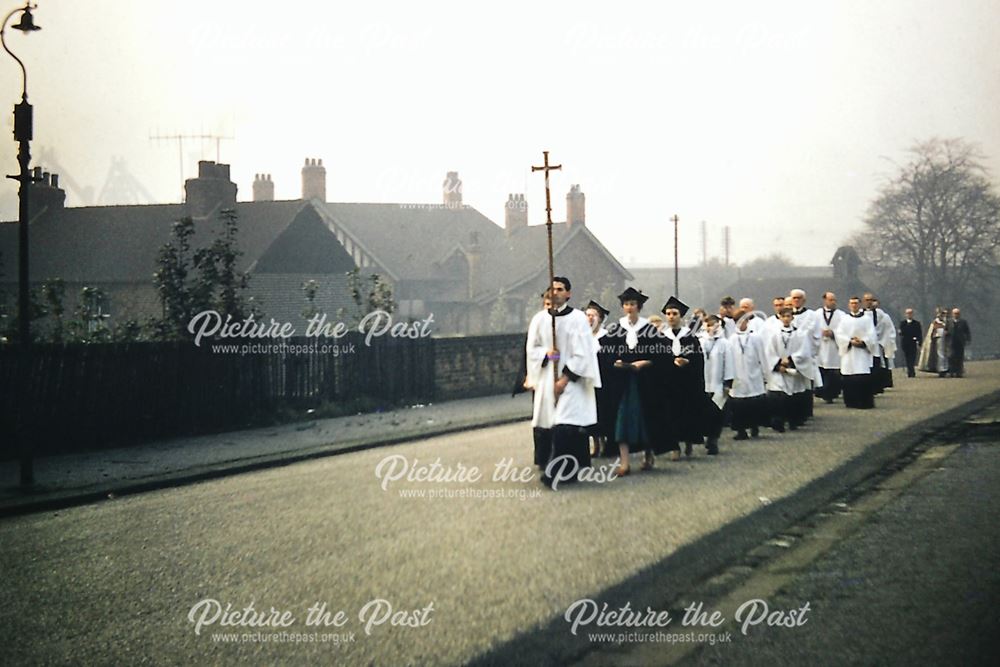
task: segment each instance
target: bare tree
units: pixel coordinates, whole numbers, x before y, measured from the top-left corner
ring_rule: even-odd
[[[997,273],[997,251],[1000,246],[1000,200],[994,190],[987,171],[974,147],[960,139],[934,139],[915,145],[911,150],[913,157],[881,190],[870,206],[865,221],[866,228],[855,242],[865,260],[881,279],[884,291],[894,299],[919,304],[923,316],[929,316],[931,306],[964,303],[976,310],[988,307],[988,290],[973,288],[995,281]]]
[[[745,279],[769,278],[784,275],[794,264],[793,260],[781,252],[774,252],[767,256],[755,259],[744,264],[740,268],[740,276]],[[713,258],[707,267],[714,271],[731,271],[717,258]]]

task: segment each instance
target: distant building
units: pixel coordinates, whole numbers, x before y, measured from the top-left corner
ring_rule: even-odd
[[[843,246],[837,250],[830,263],[831,269],[800,267],[790,267],[785,274],[767,278],[740,279],[728,285],[720,291],[714,290],[711,305],[717,306],[723,296],[732,296],[738,300],[745,297],[751,297],[759,310],[771,315],[771,301],[774,296],[786,296],[791,289],[803,289],[807,295],[807,307],[814,309],[820,307],[822,294],[827,291],[833,291],[838,297],[838,306],[846,311],[848,298],[853,295],[861,296],[870,289],[860,278],[861,261],[853,246]],[[899,308],[899,304],[881,304],[894,318]]]
[[[442,204],[340,203],[327,201],[326,170],[321,160],[307,159],[302,169],[302,199],[275,202],[272,177],[259,173],[252,186],[253,201],[237,202],[237,187],[230,179],[229,165],[200,161],[197,177],[186,180],[184,204],[64,207],[65,195],[55,175],[39,174],[40,182],[32,187],[32,218],[30,224],[31,273],[33,288],[54,277],[65,280],[68,301],[85,286],[100,287],[107,296],[106,311],[113,321],[159,315],[160,304],[152,281],[159,250],[171,240],[172,223],[188,215],[196,222],[195,247],[211,239],[221,209],[234,209],[239,221],[240,270],[251,273],[250,293],[267,317],[293,322],[303,331],[302,311],[308,306],[301,284],[311,279],[319,283],[315,307],[334,319],[339,309],[352,307],[346,274],[357,267],[362,277],[379,274],[391,284],[400,319],[422,319],[433,313],[437,332],[466,334],[523,330],[540,303],[539,295],[547,284],[545,225],[529,225],[525,195],[510,194],[502,227],[464,203],[457,171],[446,174]],[[632,276],[585,226],[584,193],[575,184],[567,195],[567,221],[553,225],[556,272],[572,278],[576,302],[616,294]],[[17,292],[17,224],[0,223],[0,288],[10,296]]]
[[[681,266],[678,271],[679,298],[692,308],[699,307],[704,308],[713,306],[712,301],[719,285],[731,283],[738,275],[738,269],[734,266],[727,267],[713,264],[708,267],[700,266]],[[675,294],[673,267],[628,267],[634,278],[631,284],[650,298],[643,311],[644,315],[657,314],[670,296]],[[715,299],[714,306],[718,305],[719,300]]]

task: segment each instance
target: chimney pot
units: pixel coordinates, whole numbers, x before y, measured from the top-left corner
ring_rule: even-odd
[[[567,227],[571,227],[574,225],[585,225],[585,196],[581,189],[580,184],[572,185],[566,197]]]
[[[504,212],[504,224],[505,232],[508,236],[520,228],[527,227],[528,222],[527,205],[523,194],[510,194]]]
[[[253,190],[253,201],[274,201],[274,185],[270,178],[269,174],[260,173],[255,176],[252,188]]]
[[[36,167],[32,169],[32,181],[28,188],[29,204],[33,212],[46,212],[63,210],[65,202],[65,193],[59,186],[58,174],[52,174],[47,171],[43,171],[41,167]]]
[[[443,183],[443,204],[448,208],[453,208],[457,209],[462,207],[462,182],[458,175],[458,171],[450,171],[446,173],[446,178]]]
[[[185,180],[185,197],[188,214],[193,218],[204,218],[212,216],[220,210],[235,208],[236,203],[237,187],[230,179],[230,166],[226,164],[217,164],[211,161],[199,161],[198,166],[199,177]]]
[[[302,170],[302,199],[318,199],[323,202],[327,202],[326,193],[326,171],[322,164],[322,160],[316,159],[306,158],[306,163]]]

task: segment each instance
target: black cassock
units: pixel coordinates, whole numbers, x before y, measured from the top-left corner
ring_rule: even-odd
[[[695,443],[701,441],[704,428],[704,403],[705,399],[704,360],[700,343],[696,336],[690,333],[679,338],[680,354],[676,355],[688,360],[688,364],[679,368],[674,362],[673,341],[664,334],[659,337],[659,342],[665,349],[663,362],[659,367],[659,374],[664,400],[664,407],[661,418],[666,450],[679,449],[679,441]]]
[[[598,431],[608,437],[609,445],[616,442],[615,432],[623,397],[630,381],[637,382],[641,409],[640,414],[626,415],[626,419],[641,419],[647,440],[642,443],[627,443],[631,445],[640,444],[656,453],[666,451],[663,446],[663,394],[661,369],[667,361],[662,352],[662,341],[655,327],[648,323],[637,331],[637,345],[632,350],[626,344],[627,331],[616,321],[607,326],[607,333],[602,337],[598,360],[602,381],[602,387],[598,395]],[[638,371],[628,368],[615,368],[614,364],[618,359],[627,365],[635,361],[648,360],[652,364]],[[607,450],[610,456],[618,456],[610,445]]]
[[[605,349],[605,345],[609,340],[606,333],[598,339],[599,350],[598,355],[598,365],[603,387],[595,389],[598,421],[591,430],[592,434],[598,436],[604,436],[609,444],[613,443],[616,417],[618,404],[621,398],[621,383],[614,382],[612,374],[616,372],[613,368],[615,358],[613,354]],[[607,447],[605,451],[607,455],[612,455],[611,448]],[[617,457],[617,450],[613,455]]]

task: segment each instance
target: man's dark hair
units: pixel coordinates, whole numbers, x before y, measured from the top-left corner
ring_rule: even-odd
[[[561,276],[553,276],[553,282],[558,282],[562,284],[567,292],[571,292],[571,284],[568,278]]]
[[[720,305],[728,307],[737,305],[735,299],[731,296],[724,296],[720,301]]]

